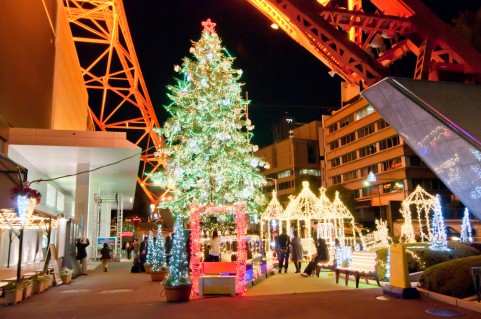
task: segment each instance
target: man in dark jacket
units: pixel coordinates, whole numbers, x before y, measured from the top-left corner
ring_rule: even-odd
[[[89,242],[88,238],[84,237],[80,238],[77,238],[76,244],[77,252],[77,259],[81,264],[82,267],[80,275],[87,275],[87,256],[86,247],[88,247],[90,243]]]
[[[289,258],[289,249],[290,239],[288,235],[286,233],[286,228],[282,228],[282,233],[276,237],[276,246],[278,257],[279,262],[279,266],[278,273],[281,273],[283,266],[285,270],[284,272],[287,273]]]

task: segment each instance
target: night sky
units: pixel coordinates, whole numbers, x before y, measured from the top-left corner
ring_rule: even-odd
[[[255,126],[253,143],[263,147],[271,143],[272,124],[280,119],[286,112],[300,122],[307,122],[320,119],[322,114],[327,114],[340,107],[340,78],[328,76],[329,69],[321,62],[289,37],[281,30],[270,29],[270,21],[259,11],[245,0],[124,0],[125,10],[135,48],[149,93],[161,125],[168,115],[162,107],[170,103],[166,95],[166,85],[175,83],[173,66],[182,64],[182,58],[190,55],[191,40],[199,41],[202,30],[201,22],[209,18],[217,24],[216,29],[225,47],[236,60],[233,67],[244,70],[242,80],[250,101],[249,116]],[[433,11],[448,21],[454,16],[453,5],[466,8],[480,7],[480,2],[476,0],[425,0]]]

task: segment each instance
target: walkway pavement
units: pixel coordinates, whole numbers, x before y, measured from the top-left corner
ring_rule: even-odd
[[[426,312],[434,309],[456,312],[468,319],[480,318],[480,313],[424,297],[416,300],[403,300],[383,295],[382,289],[374,285],[361,284],[359,289],[354,288],[354,282],[350,282],[348,288],[342,284],[336,285],[332,273],[322,272],[320,278],[314,277],[304,278],[295,273],[277,274],[266,279],[248,289],[247,295],[242,297],[219,296],[201,297],[194,297],[187,303],[168,303],[161,294],[162,286],[157,282],[152,282],[147,274],[130,273],[131,262],[110,263],[109,272],[103,272],[100,266],[88,271],[88,275],[75,278],[71,284],[52,288],[16,305],[0,306],[0,318],[73,318],[77,319],[88,318],[129,318],[197,318],[246,318],[250,319],[261,318],[320,318],[325,319],[334,318],[338,319],[375,318],[387,318],[392,319],[403,318],[423,319],[436,317]],[[7,272],[0,269],[0,278]],[[90,269],[99,264],[91,264]]]

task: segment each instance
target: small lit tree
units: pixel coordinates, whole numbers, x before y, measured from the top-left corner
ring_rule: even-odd
[[[432,230],[431,245],[431,250],[448,250],[447,245],[447,238],[444,225],[444,219],[442,215],[442,211],[440,201],[440,196],[436,195],[434,210],[434,214],[433,218],[431,232]]]
[[[148,237],[148,244],[147,248],[146,263],[150,265],[154,264],[153,263],[154,257],[154,250],[155,250],[154,246],[153,235],[152,231],[150,231]]]
[[[181,217],[176,217],[174,224],[174,237],[172,245],[171,256],[169,271],[169,275],[166,281],[166,286],[177,286],[190,284],[192,283],[189,274],[189,270],[187,258],[187,254],[185,248],[185,238],[183,226],[183,221]]]
[[[152,255],[153,253],[152,262],[152,271],[158,271],[165,270],[167,262],[166,261],[166,256],[164,244],[164,240],[162,234],[162,226],[158,225],[157,235],[157,239],[153,247],[153,250]]]
[[[461,241],[466,242],[471,242],[473,241],[472,236],[472,231],[471,224],[469,218],[469,212],[467,208],[465,208],[464,214],[462,222],[461,235]]]

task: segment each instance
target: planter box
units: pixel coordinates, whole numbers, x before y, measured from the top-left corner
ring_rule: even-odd
[[[160,281],[164,280],[168,273],[167,271],[150,271],[150,274],[152,281]]]
[[[147,274],[148,272],[148,275],[151,271],[152,265],[148,264],[144,264],[144,267]]]
[[[188,285],[172,286],[165,286],[164,289],[166,297],[167,302],[182,302],[189,301],[190,299],[192,284]]]
[[[33,293],[36,294],[42,293],[44,291],[44,287],[43,282],[34,282],[32,286],[33,288]]]
[[[70,284],[72,279],[72,275],[62,275],[60,276],[63,283],[66,284]]]
[[[21,301],[22,301],[23,293],[23,288],[18,288],[14,290],[9,290],[5,291],[5,304],[9,305],[10,304],[15,304]]]
[[[23,291],[23,295],[22,299],[25,300],[27,300],[32,294],[33,288],[33,284],[30,284],[25,287],[24,287]]]

